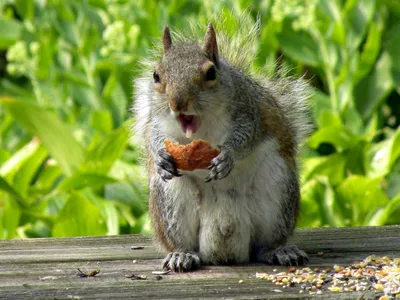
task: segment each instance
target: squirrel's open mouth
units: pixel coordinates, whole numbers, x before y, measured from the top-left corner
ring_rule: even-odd
[[[177,117],[177,119],[181,125],[182,128],[185,133],[186,138],[190,138],[192,135],[192,133],[194,133],[197,131],[199,123],[199,117],[194,115],[188,115],[182,114],[180,113]]]

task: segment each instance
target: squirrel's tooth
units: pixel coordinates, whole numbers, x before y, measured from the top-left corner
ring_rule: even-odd
[[[189,127],[187,128],[186,129],[186,138],[190,138],[191,137],[193,132],[192,130],[193,129]]]

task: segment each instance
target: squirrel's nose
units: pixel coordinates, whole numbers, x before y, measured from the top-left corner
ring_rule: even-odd
[[[188,109],[188,101],[186,101],[182,99],[170,99],[169,104],[171,110],[175,112],[186,112]]]

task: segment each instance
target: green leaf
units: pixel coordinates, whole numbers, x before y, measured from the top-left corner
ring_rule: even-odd
[[[313,114],[315,121],[319,127],[337,126],[341,126],[340,116],[333,112],[329,96],[324,93],[320,91],[316,90],[313,96]]]
[[[366,153],[365,164],[367,167],[367,175],[371,177],[379,177],[386,176],[390,171],[395,162],[400,155],[400,127],[391,137],[379,143],[370,145],[370,147]]]
[[[83,189],[82,194],[94,204],[98,207],[103,219],[106,220],[107,231],[107,235],[115,235],[119,234],[119,215],[118,211],[115,206],[115,203],[106,200],[106,199],[98,197],[91,189],[88,188],[84,190]]]
[[[91,113],[90,118],[90,123],[92,127],[106,134],[108,134],[112,131],[113,127],[113,122],[112,117],[109,111],[105,110],[96,110]]]
[[[376,144],[370,144],[368,149],[366,153],[365,161],[364,165],[366,166],[367,177],[382,177],[386,175],[389,171],[389,164],[391,148],[391,140],[385,140],[381,142]]]
[[[12,181],[15,175],[22,167],[26,162],[28,160],[37,152],[41,145],[39,139],[33,139],[14,154],[3,164],[1,165],[0,170],[0,175]],[[0,102],[1,104],[1,97]]]
[[[358,48],[360,44],[363,39],[367,26],[371,20],[374,15],[376,3],[375,0],[362,1],[358,0],[356,1],[347,1],[344,10],[344,14],[347,21],[346,31],[347,41],[347,45],[349,49],[354,49]]]
[[[53,52],[55,52],[54,45],[56,41],[47,36],[40,38],[40,45],[37,56],[38,58],[36,71],[36,75],[38,79],[42,80],[47,81],[53,68]]]
[[[73,71],[69,70],[57,69],[57,72],[60,77],[60,80],[66,81],[75,85],[79,85],[83,87],[84,88],[89,88],[91,87],[85,75],[81,72]]]
[[[302,186],[302,196],[298,226],[303,227],[319,227],[328,225],[331,226],[335,226],[342,225],[338,216],[334,214],[335,208],[335,197],[334,192],[326,177],[316,177]]]
[[[392,167],[397,159],[400,157],[400,127],[398,127],[394,135],[390,138],[391,144],[391,148],[389,164],[389,168],[393,168]]]
[[[49,152],[57,161],[65,174],[69,175],[83,162],[83,150],[64,123],[59,120],[56,115],[32,103],[24,102],[5,97],[0,97],[0,102],[13,116],[21,124],[32,134],[38,137]]]
[[[308,140],[308,144],[310,148],[317,149],[320,144],[325,143],[329,143],[335,146],[336,150],[340,152],[344,151],[346,149],[353,147],[358,141],[357,137],[354,135],[344,127],[331,126],[329,127],[324,127],[316,131]]]
[[[24,199],[13,186],[10,185],[4,178],[0,176],[0,190],[2,190],[6,192],[15,199],[17,204],[21,207],[25,207],[26,206],[25,203],[27,203]],[[1,205],[0,207],[1,209]]]
[[[121,183],[110,184],[106,185],[105,190],[105,198],[109,200],[114,200],[129,205],[132,209],[133,214],[137,218],[144,214],[146,210],[145,211],[144,201],[148,196],[142,192],[144,191],[139,188],[133,183],[125,183],[121,182]]]
[[[353,73],[350,66],[346,64],[343,64],[340,72],[335,81],[336,94],[337,104],[340,112],[343,112],[347,110],[348,106],[353,100]],[[358,64],[354,63],[356,66]]]
[[[82,85],[73,84],[69,84],[69,91],[72,97],[73,97],[77,104],[84,107],[90,107],[94,109],[100,109],[102,105],[93,88],[86,87]]]
[[[326,176],[329,180],[330,184],[334,186],[338,184],[343,181],[344,177],[345,168],[347,160],[346,155],[340,153],[336,153],[328,156],[318,157],[309,158],[304,160],[303,170],[302,175],[302,182],[305,182],[316,176]]]
[[[320,65],[321,61],[318,44],[314,41],[310,35],[304,32],[296,32],[288,28],[281,33],[277,35],[277,38],[281,48],[284,53],[293,59],[301,63],[316,67]]]
[[[16,230],[19,224],[20,220],[21,212],[19,206],[15,202],[10,200],[7,196],[5,196],[0,193],[0,197],[2,200],[2,204],[0,207],[0,239],[9,239],[13,238],[17,235]],[[0,178],[0,186],[1,184],[1,176]]]
[[[362,176],[352,176],[345,179],[341,185],[337,189],[337,200],[340,205],[347,214],[351,216],[351,225],[355,226],[368,225],[371,219],[378,210],[381,207],[387,204],[389,200],[381,188],[380,183],[381,179],[379,178],[374,179]]]
[[[40,175],[37,179],[35,183],[35,188],[45,194],[46,194],[53,190],[53,189],[58,183],[62,176],[62,172],[59,166],[55,164],[53,160],[48,160],[41,171]]]
[[[381,47],[381,41],[382,33],[384,26],[382,18],[380,14],[377,14],[376,21],[369,24],[369,29],[367,35],[365,44],[363,46],[358,65],[354,78],[354,82],[356,83],[368,74],[373,68],[380,51]]]
[[[52,232],[53,237],[79,236],[98,235],[103,235],[107,233],[106,225],[102,217],[98,207],[94,205],[91,201],[84,197],[79,193],[75,192],[72,193],[64,207],[61,211],[57,219]]]
[[[34,4],[34,0],[15,0],[15,6],[17,10],[19,15],[25,20],[30,20],[33,18],[34,14],[34,8],[35,10]]]
[[[41,166],[46,158],[47,158],[48,154],[47,150],[42,146],[37,149],[29,159],[24,164],[20,170],[16,174],[14,178],[14,186],[19,192],[19,193],[25,197],[27,197],[29,192],[29,188],[38,170]]]
[[[88,3],[92,6],[97,7],[102,9],[106,9],[107,5],[106,6],[105,0],[88,0]]]
[[[369,222],[368,226],[380,226],[394,224],[399,224],[400,222],[399,212],[400,208],[400,195],[399,193],[396,197],[389,201],[389,203],[385,206],[379,209],[373,216]]]
[[[119,214],[114,204],[106,201],[103,201],[104,206],[103,209],[106,215],[105,217],[107,225],[107,235],[117,235],[120,233],[119,228]]]
[[[147,214],[145,214],[140,217],[141,218],[136,219],[134,223],[131,227],[130,229],[130,233],[137,234],[152,234],[152,232],[149,215]]]
[[[364,120],[367,120],[374,112],[381,103],[389,94],[394,89],[394,84],[392,75],[393,61],[388,53],[384,52],[379,59],[371,75],[363,78],[356,86],[354,90],[354,96],[356,108],[360,113]]]
[[[119,74],[114,71],[108,78],[104,88],[102,94],[107,105],[111,111],[114,122],[114,126],[118,127],[122,123],[125,118],[126,113],[127,109],[128,100],[120,82]]]
[[[0,96],[12,95],[17,98],[21,100],[30,101],[34,101],[35,97],[32,91],[23,86],[20,86],[5,78],[1,78],[3,79],[0,79]]]
[[[387,45],[387,52],[391,59],[393,68],[392,70],[392,74],[395,82],[398,87],[400,86],[400,54],[398,50],[399,49],[400,41],[400,25],[397,25],[390,31],[388,40]]]
[[[385,219],[383,224],[388,225],[399,224],[400,222],[400,194],[397,195],[397,196],[390,200],[389,204],[384,208],[384,213]]]
[[[65,179],[60,185],[58,189],[60,191],[66,191],[82,189],[87,187],[96,188],[101,187],[107,184],[115,183],[116,181],[115,179],[107,176],[96,174],[90,174],[77,172],[71,176]]]
[[[345,168],[346,172],[351,174],[358,175],[365,175],[365,168],[366,168],[364,164],[365,160],[364,159],[365,157],[368,144],[365,140],[359,140],[359,141],[355,146],[350,149],[349,148],[346,152],[347,160]]]
[[[130,135],[128,125],[125,125],[111,133],[103,140],[98,144],[92,147],[87,153],[85,162],[83,164],[80,169],[81,172],[95,174],[101,174],[106,175],[110,170],[115,161],[121,156],[128,142]]]
[[[345,112],[343,113],[344,125],[350,132],[356,135],[361,136],[365,131],[365,126],[363,120],[361,116],[357,110],[354,105],[354,101],[350,101]]]
[[[20,22],[13,19],[9,20],[1,19],[0,17],[0,50],[4,50],[15,43],[15,42],[19,40],[22,30],[22,26]]]
[[[400,194],[400,186],[399,181],[400,183],[400,158],[398,158],[396,162],[393,165],[392,170],[387,176],[387,194],[389,198],[392,198],[399,194]]]

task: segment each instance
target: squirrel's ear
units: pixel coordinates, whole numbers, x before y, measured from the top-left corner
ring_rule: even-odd
[[[162,42],[163,40],[163,49],[164,55],[170,49],[172,45],[172,41],[170,31],[168,26],[166,25],[164,28]]]
[[[209,23],[206,33],[203,48],[203,50],[208,57],[214,60],[215,64],[217,62],[218,54],[218,49],[217,45],[216,34],[212,23]]]

